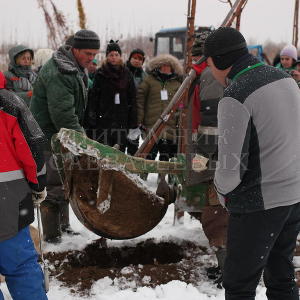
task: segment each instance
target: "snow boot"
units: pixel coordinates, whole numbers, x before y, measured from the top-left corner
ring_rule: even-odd
[[[69,203],[66,201],[65,201],[60,204],[60,224],[62,233],[65,233],[71,235],[79,235],[79,233],[73,231],[71,227],[70,228],[69,215]]]
[[[61,241],[60,219],[60,210],[59,206],[48,201],[44,201],[40,206],[41,212],[41,217],[43,229],[43,236],[44,240],[50,243],[60,243]]]

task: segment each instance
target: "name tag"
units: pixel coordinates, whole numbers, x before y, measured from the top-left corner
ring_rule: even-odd
[[[161,100],[168,100],[168,91],[166,89],[162,89],[164,90],[161,90]]]
[[[115,95],[115,104],[120,104],[120,94],[118,93],[116,94]]]

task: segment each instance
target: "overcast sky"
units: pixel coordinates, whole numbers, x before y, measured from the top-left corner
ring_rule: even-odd
[[[102,39],[120,37],[120,33],[125,36],[129,33],[134,35],[138,33],[154,33],[162,28],[186,26],[187,0],[83,0],[89,28],[97,32]],[[249,0],[242,14],[241,31],[249,42],[264,43],[268,40],[278,42],[291,43],[294,6],[295,0]],[[37,0],[0,0],[1,7],[0,14],[0,43],[7,42],[12,42],[26,43],[33,47],[45,46],[47,42],[47,33],[42,12],[38,7]],[[196,25],[212,25],[217,28],[225,17],[230,8],[228,3],[223,3],[218,0],[197,0]],[[78,17],[76,7],[76,0],[54,0],[60,10],[66,15],[69,25],[75,32],[78,28]],[[102,45],[107,42],[103,40]]]

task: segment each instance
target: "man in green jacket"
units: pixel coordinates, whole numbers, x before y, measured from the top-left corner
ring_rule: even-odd
[[[84,114],[87,103],[88,81],[87,67],[99,52],[100,42],[98,35],[94,32],[89,30],[81,30],[75,33],[72,46],[66,45],[61,46],[53,55],[51,59],[43,66],[34,85],[33,94],[30,106],[32,113],[42,129],[48,140],[48,147],[45,154],[49,171],[47,175],[47,187],[48,195],[41,208],[45,240],[49,242],[60,242],[62,232],[72,233],[69,223],[69,205],[68,200],[64,198],[61,181],[52,156],[50,142],[53,135],[57,133],[62,128],[66,128],[84,132],[83,126]]]

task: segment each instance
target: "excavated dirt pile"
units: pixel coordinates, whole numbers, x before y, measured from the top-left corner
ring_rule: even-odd
[[[135,288],[143,286],[155,287],[160,284],[164,284],[173,280],[179,280],[194,284],[206,275],[203,261],[198,259],[206,254],[206,249],[189,242],[185,242],[180,245],[170,242],[162,242],[157,244],[152,240],[148,240],[140,243],[133,247],[125,247],[119,248],[115,247],[103,248],[100,239],[87,246],[83,251],[71,251],[59,253],[47,253],[46,257],[50,266],[51,275],[55,277],[64,285],[73,289],[71,291],[89,295],[92,283],[102,278],[108,277],[120,288]]]
[[[204,247],[198,246],[190,242],[184,242],[179,245],[173,242],[166,242],[156,243],[150,239],[131,247],[103,247],[103,241],[100,239],[91,244],[81,251],[70,251],[58,253],[50,252],[46,254],[46,258],[50,267],[51,276],[62,282],[62,285],[69,287],[73,293],[78,293],[82,295],[90,295],[93,283],[102,278],[109,277],[112,281],[112,285],[115,285],[122,289],[130,288],[135,289],[143,286],[154,287],[161,284],[165,284],[173,280],[178,280],[195,285],[202,281],[207,281],[206,268],[211,267],[214,262],[213,255]],[[296,274],[298,286],[300,285],[300,272],[297,267]],[[300,256],[300,245],[297,245],[296,256]]]

